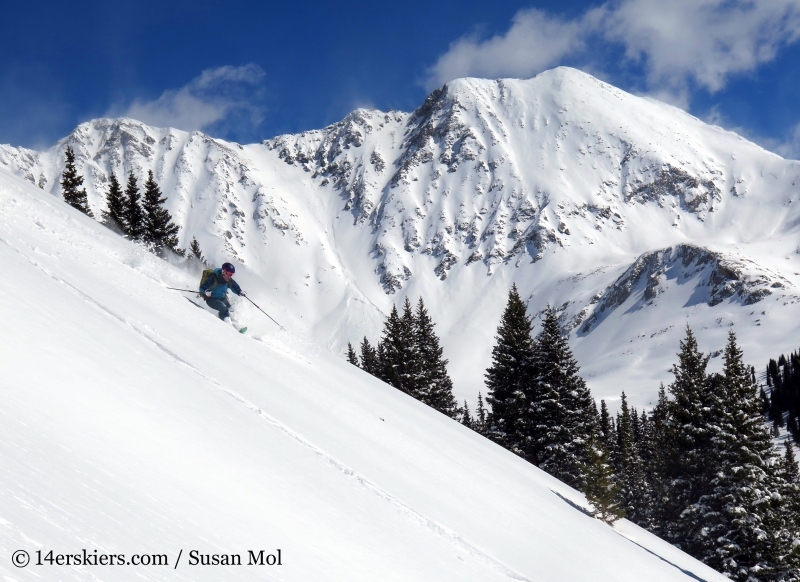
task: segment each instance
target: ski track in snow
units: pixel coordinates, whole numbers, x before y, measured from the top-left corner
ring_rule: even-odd
[[[132,330],[177,363],[187,368],[213,386],[239,402],[268,423],[310,450],[344,475],[351,478],[372,493],[395,507],[401,514],[445,539],[489,567],[511,579],[526,582],[534,582],[469,542],[456,532],[437,522],[426,517],[363,476],[267,413],[243,396],[202,371],[146,332],[112,310],[103,305],[71,283],[58,276],[49,269],[31,258],[6,240],[0,237],[0,241],[49,277],[70,289],[85,301]]]

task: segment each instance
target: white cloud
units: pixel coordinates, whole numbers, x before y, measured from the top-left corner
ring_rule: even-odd
[[[721,111],[719,106],[715,105],[701,118],[707,123],[718,126],[735,133],[771,152],[775,153],[786,159],[800,160],[800,124],[795,125],[783,138],[767,137],[755,134],[746,128],[731,122]]]
[[[212,125],[221,123],[233,114],[244,114],[250,122],[257,125],[263,118],[263,109],[253,101],[258,87],[266,73],[257,65],[249,64],[241,67],[226,66],[206,70],[183,87],[164,91],[156,100],[146,101],[138,99],[126,107],[116,107],[109,111],[108,117],[129,117],[151,125],[162,127],[173,127],[189,131],[205,129]]]
[[[613,7],[605,6],[606,15],[603,19],[603,35],[609,40],[622,43],[629,59],[644,60],[650,86],[681,89],[689,78],[713,92],[722,88],[731,74],[754,71],[759,65],[773,60],[781,47],[797,40],[800,35],[800,0],[669,0],[624,0]]]
[[[481,40],[474,34],[462,38],[451,44],[449,49],[427,72],[425,84],[429,89],[456,78],[470,76],[493,78],[500,77],[529,77],[555,65],[565,57],[584,48],[583,35],[589,18],[571,21],[565,20],[537,9],[520,10],[514,17],[510,28],[504,35],[498,35],[486,40]]]
[[[529,77],[563,62],[568,58],[590,60],[590,48],[621,46],[628,61],[641,63],[646,73],[648,90],[672,102],[685,103],[690,80],[713,92],[722,89],[731,74],[751,72],[764,63],[771,61],[782,47],[800,39],[800,0],[627,0],[616,0],[569,20],[535,9],[518,11],[506,33],[482,41],[474,35],[460,38],[427,70],[426,85],[432,87],[462,76],[500,77],[505,76]]]

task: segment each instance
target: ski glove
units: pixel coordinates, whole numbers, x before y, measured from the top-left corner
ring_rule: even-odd
[[[244,292],[246,291],[241,290],[239,294],[241,297],[245,297],[248,295]]]
[[[207,290],[203,293],[207,296],[205,297],[211,297],[212,293],[212,291],[211,290]]]

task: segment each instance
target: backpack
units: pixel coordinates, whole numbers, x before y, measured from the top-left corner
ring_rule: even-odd
[[[200,283],[200,288],[211,278],[213,278],[213,284],[207,289],[212,291],[217,286],[219,282],[215,274],[214,269],[205,269],[202,273]],[[199,293],[204,301],[208,299],[205,293]]]

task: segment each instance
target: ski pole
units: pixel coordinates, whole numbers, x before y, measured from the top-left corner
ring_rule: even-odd
[[[276,321],[247,296],[244,297],[249,301],[258,309],[268,317],[275,323],[279,326],[281,330],[285,331],[285,328],[280,324]]]
[[[196,293],[199,295],[201,291],[195,290],[182,289],[167,287],[167,289],[180,291]]]

